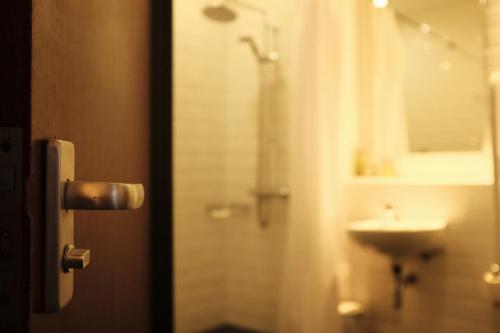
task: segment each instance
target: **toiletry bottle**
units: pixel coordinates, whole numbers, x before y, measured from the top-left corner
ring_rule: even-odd
[[[368,170],[367,161],[366,155],[362,150],[358,149],[355,154],[354,163],[354,175],[357,176],[362,176],[366,175]]]
[[[392,158],[388,157],[384,157],[383,159],[381,171],[381,175],[390,177],[392,176],[396,176],[397,174]]]

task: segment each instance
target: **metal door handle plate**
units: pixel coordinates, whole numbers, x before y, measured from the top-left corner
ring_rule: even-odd
[[[90,250],[84,249],[76,249],[74,245],[74,217],[73,210],[120,210],[141,208],[144,201],[144,190],[141,184],[108,183],[102,182],[82,182],[74,180],[74,145],[70,142],[59,140],[48,140],[46,155],[46,186],[45,261],[45,312],[57,312],[69,303],[73,294],[73,269],[84,269],[90,262]]]

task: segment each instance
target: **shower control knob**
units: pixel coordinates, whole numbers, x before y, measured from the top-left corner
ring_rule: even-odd
[[[75,269],[84,269],[90,262],[90,249],[76,249],[72,243],[66,246],[64,254],[63,265],[64,272],[68,273]]]

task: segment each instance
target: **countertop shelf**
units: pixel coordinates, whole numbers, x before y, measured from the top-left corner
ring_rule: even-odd
[[[436,177],[438,176],[422,177],[396,176],[382,176],[378,177],[374,176],[361,176],[357,177],[351,177],[345,181],[345,185],[379,185],[383,186],[392,185],[404,185],[437,186],[489,186],[493,185],[493,180],[488,177]]]

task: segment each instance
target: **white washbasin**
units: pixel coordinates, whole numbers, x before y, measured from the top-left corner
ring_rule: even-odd
[[[354,240],[363,245],[369,246],[383,253],[395,256],[404,256],[429,253],[436,251],[444,247],[445,243],[445,230],[447,225],[446,221],[439,219],[403,219],[399,220],[377,219],[354,221],[348,226],[348,233]]]

